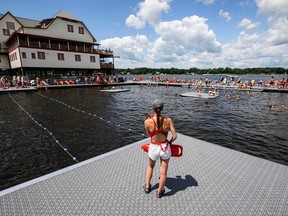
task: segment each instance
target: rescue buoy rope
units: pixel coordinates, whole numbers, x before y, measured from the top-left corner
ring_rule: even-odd
[[[113,125],[117,127],[121,127],[121,124],[108,120],[105,119],[101,117],[94,113],[86,112],[85,110],[81,110],[66,103],[62,101],[60,101],[51,97],[49,97],[38,92],[33,92],[36,94],[43,97],[55,102],[56,102],[65,106],[75,111],[95,117],[110,125]],[[138,135],[140,133],[135,131],[130,128],[126,129],[130,132],[132,132]],[[145,137],[144,133],[143,132],[142,137]]]
[[[10,93],[8,93],[9,95],[12,99],[15,104],[19,106],[18,107],[26,113],[30,119],[34,121],[34,123],[35,123],[50,135],[57,145],[61,147],[74,161],[79,162],[76,157],[73,156],[68,150],[68,149],[63,146],[49,130],[41,124],[33,117],[32,116],[25,108],[20,105]]]

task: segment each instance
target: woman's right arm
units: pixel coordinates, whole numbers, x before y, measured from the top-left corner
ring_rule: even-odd
[[[144,122],[144,126],[146,131],[147,136],[149,137],[149,135],[148,122],[147,123],[148,119],[147,118]]]

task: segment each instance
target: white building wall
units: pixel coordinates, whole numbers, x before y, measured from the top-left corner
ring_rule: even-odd
[[[30,48],[26,48],[20,47],[22,48],[17,48],[14,52],[18,53],[19,59],[11,62],[11,68],[21,67],[20,64],[21,62],[22,67],[56,68],[60,68],[83,69],[100,69],[100,58],[99,54],[85,53],[73,52],[54,50],[40,49]],[[38,59],[37,52],[45,52],[45,59]],[[64,54],[64,60],[58,60],[58,53]],[[75,55],[81,55],[81,61],[75,61]],[[90,62],[90,56],[95,56],[95,62]],[[32,59],[32,53],[35,53],[36,59]],[[23,58],[22,52],[26,53],[26,58]]]
[[[94,43],[93,38],[93,37],[86,28],[81,22],[71,22],[58,18],[53,21],[53,22],[47,29],[43,29],[25,28],[24,31],[25,34],[30,34],[48,37],[65,39],[68,40],[78,41],[90,43]],[[73,32],[68,32],[68,28],[67,25],[72,25],[74,30]],[[84,34],[79,34],[79,30],[78,27],[80,27],[84,28]]]
[[[21,67],[21,61],[19,53],[19,50],[18,49],[14,49],[13,51],[9,53],[9,59],[11,66],[12,70],[14,68],[18,68]]]

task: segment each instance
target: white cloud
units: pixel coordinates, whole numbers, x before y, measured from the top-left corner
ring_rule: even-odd
[[[120,55],[121,60],[117,60],[117,62],[122,60],[122,59],[134,61],[134,67],[144,66],[146,62],[146,67],[157,67],[157,65],[161,67],[177,67],[182,68],[188,66],[181,63],[184,62],[190,62],[194,64],[198,60],[198,55],[202,55],[204,53],[221,53],[221,44],[218,42],[215,34],[208,26],[204,17],[192,16],[190,17],[186,17],[181,20],[176,20],[169,22],[161,22],[155,26],[155,31],[159,37],[154,41],[150,42],[146,36],[142,35],[138,35],[135,37],[114,38],[101,41],[101,46],[112,49],[115,55]]]
[[[129,15],[129,16],[126,20],[126,25],[131,27],[135,27],[137,29],[144,28],[146,22],[153,26],[160,22],[160,18],[161,12],[166,12],[170,9],[170,5],[169,4],[171,0],[145,0],[144,2],[140,2],[139,5],[139,9],[136,15]]]
[[[270,44],[275,45],[288,44],[288,20],[286,16],[284,17],[270,17],[268,20],[270,27],[268,31],[268,38],[267,40]]]
[[[219,16],[225,18],[227,22],[231,20],[231,17],[228,12],[225,11],[221,9],[219,12]]]
[[[251,30],[256,28],[260,23],[258,22],[253,22],[250,20],[246,18],[244,18],[238,25],[238,27],[242,27],[246,29],[247,30]]]
[[[205,51],[210,52],[219,52],[221,49],[221,44],[217,41],[215,33],[210,29],[206,23],[207,19],[195,15],[190,17],[186,17],[181,20],[176,20],[169,22],[162,22],[158,24],[160,25],[155,26],[155,31],[170,47],[173,46],[173,49],[178,51],[178,49],[183,47],[187,52],[201,52]]]
[[[218,40],[213,30],[207,24],[207,18],[196,16],[197,15],[186,17],[182,19],[164,22],[159,19],[161,12],[170,7],[162,7],[157,4],[171,1],[154,1],[159,7],[155,10],[156,15],[150,18],[149,14],[153,11],[145,7],[153,3],[147,0],[139,4],[139,11],[134,15],[130,15],[126,20],[127,25],[140,29],[144,27],[146,22],[152,26],[158,38],[153,41],[144,35],[129,36],[120,38],[113,38],[100,41],[101,46],[113,50],[115,56],[119,55],[121,59],[115,59],[115,64],[117,68],[133,68],[137,67],[166,68],[174,67],[179,68],[188,68],[195,67],[199,68],[236,67],[242,68],[253,67],[264,67],[269,66],[274,67],[287,67],[288,63],[288,57],[287,53],[288,47],[288,21],[287,16],[281,14],[274,9],[269,11],[271,16],[267,19],[269,25],[269,29],[264,29],[259,33],[249,34],[248,31],[256,28],[260,23],[251,20],[247,18],[242,19],[237,26],[244,29],[235,40],[222,44]],[[222,10],[219,15],[227,19],[231,19],[229,13]],[[256,0],[262,13],[266,10],[266,6],[259,6],[260,0]],[[271,2],[273,1],[267,0],[266,5]]]
[[[128,58],[129,59],[133,61],[145,61],[145,55],[146,49],[149,45],[149,41],[147,37],[144,35],[138,35],[134,37],[130,36],[126,36],[122,38],[117,37],[104,40],[101,41],[101,47],[105,48],[109,48],[114,51],[114,55],[116,56],[120,56],[121,59],[125,59],[125,62]]]
[[[145,22],[142,20],[141,20],[134,15],[129,15],[129,16],[126,20],[126,25],[130,27],[134,27],[136,29],[141,29],[145,27]]]
[[[288,59],[284,57],[287,56],[286,50],[288,49],[288,45],[276,46],[271,46],[267,43],[265,35],[253,34],[247,34],[246,32],[242,31],[236,40],[232,42],[224,44],[222,47],[222,52],[217,59],[216,57],[214,61],[220,64],[228,66],[233,68],[237,67],[241,68],[254,67],[264,67],[268,66],[275,67],[275,66],[280,67],[287,67]]]
[[[210,5],[214,3],[216,1],[214,0],[196,0],[196,2],[201,2],[205,5]]]
[[[288,1],[286,0],[255,0],[255,2],[259,9],[259,13],[265,15],[274,13],[277,14],[288,15]]]
[[[287,67],[288,63],[288,57],[287,52],[288,48],[288,44],[284,44],[276,46],[271,46],[267,40],[267,35],[249,34],[243,31],[238,35],[237,39],[231,42],[221,45],[221,52],[210,52],[202,48],[203,43],[196,45],[199,41],[199,37],[196,37],[193,45],[186,45],[177,35],[171,34],[170,36],[165,33],[167,29],[155,41],[149,41],[147,37],[143,35],[132,36],[120,38],[113,38],[101,41],[100,42],[102,47],[111,48],[114,52],[114,56],[119,55],[121,59],[115,59],[116,68],[133,68],[140,67],[163,68],[169,68],[173,67],[180,68],[189,68],[193,67],[202,68],[210,68],[227,67],[236,68],[259,67],[264,67],[268,66],[275,67]],[[175,28],[173,32],[177,32]]]

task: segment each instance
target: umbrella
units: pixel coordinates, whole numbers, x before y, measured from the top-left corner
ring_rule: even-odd
[[[103,75],[105,73],[101,72],[97,72],[96,75]]]

